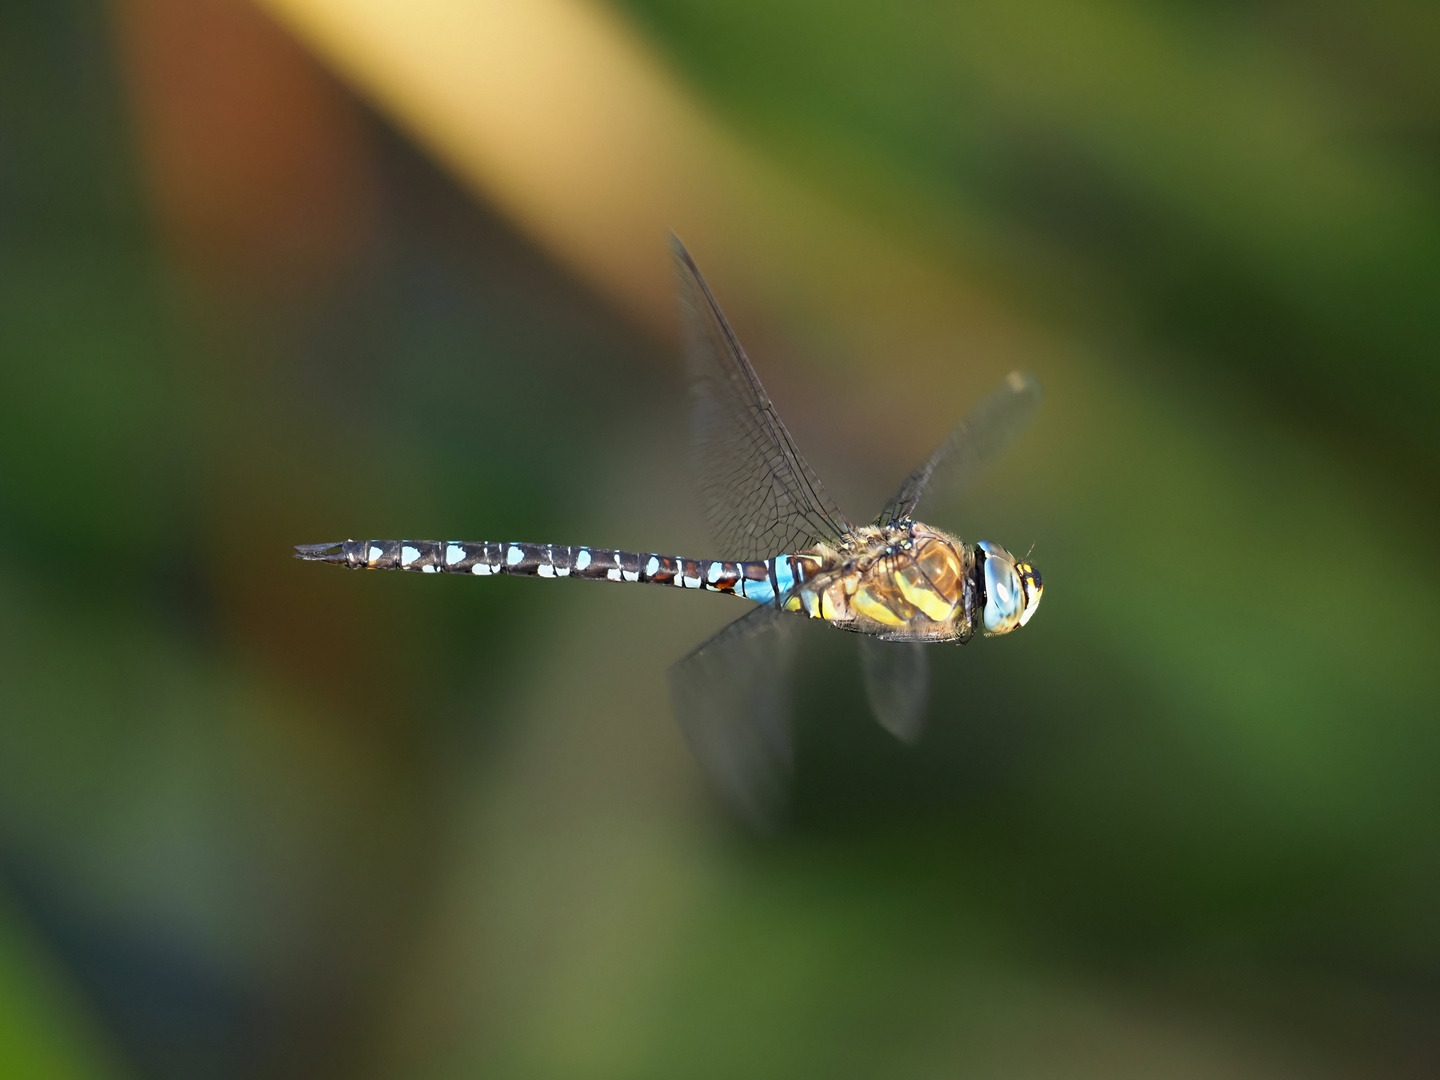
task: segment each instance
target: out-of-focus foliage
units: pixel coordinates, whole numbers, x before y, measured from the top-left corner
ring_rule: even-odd
[[[241,0],[124,0],[109,8],[31,3],[0,14],[0,874],[0,1073],[31,1076],[1431,1076],[1440,1065],[1432,1018],[1440,1004],[1439,576],[1434,568],[1440,333],[1440,25],[1428,4],[818,3],[813,0],[627,0],[622,10],[745,145],[817,200],[840,206],[969,283],[1049,351],[1029,359],[1049,393],[1032,435],[962,506],[934,509],[941,523],[1033,553],[1048,583],[1042,613],[1019,635],[937,653],[929,736],[907,750],[868,721],[851,640],[810,627],[798,685],[799,767],[792,823],[780,836],[750,837],[720,817],[668,716],[663,669],[741,608],[722,598],[563,583],[342,573],[289,560],[289,544],[364,535],[548,540],[706,554],[685,471],[684,399],[677,361],[441,172]],[[987,344],[957,339],[928,375],[844,338],[845,311],[763,309],[752,295],[738,330],[818,469],[862,520],[985,385],[965,385]],[[893,431],[896,402],[918,418]]]

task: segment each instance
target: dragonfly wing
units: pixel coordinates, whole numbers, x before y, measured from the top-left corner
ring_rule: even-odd
[[[928,696],[929,674],[928,645],[916,642],[887,642],[863,635],[859,641],[862,675],[868,700],[875,717],[884,728],[903,742],[914,743],[922,733]]]
[[[672,237],[686,331],[686,360],[693,401],[692,417],[696,470],[708,524],[726,559],[753,560],[806,549],[819,539],[833,539],[851,530],[851,524],[808,466],[775,409],[693,260],[677,238]]]
[[[762,605],[728,625],[670,668],[669,679],[675,712],[694,755],[724,800],[741,817],[760,828],[772,825],[784,803],[792,765],[790,734],[790,675],[795,644],[793,622],[771,605]]]
[[[917,504],[934,480],[956,493],[973,480],[982,468],[1000,456],[1016,439],[1031,419],[1043,396],[1038,382],[1032,375],[1012,371],[999,386],[983,399],[961,422],[928,460],[913,471],[876,520],[878,525],[911,517]]]

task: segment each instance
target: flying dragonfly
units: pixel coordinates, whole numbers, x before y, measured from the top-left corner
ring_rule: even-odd
[[[710,532],[725,559],[699,559],[592,547],[516,542],[365,540],[295,546],[297,558],[363,569],[554,578],[574,577],[724,592],[757,605],[672,666],[669,679],[677,716],[698,759],[735,810],[756,823],[772,820],[789,772],[789,664],[797,615],[859,634],[862,676],[871,709],[883,727],[908,743],[919,736],[928,695],[928,645],[1002,635],[1026,624],[1038,608],[1043,586],[1038,568],[990,540],[971,543],[913,517],[921,497],[943,480],[948,488],[961,486],[1014,440],[1038,406],[1042,394],[1034,377],[1014,371],[964,419],[930,457],[912,472],[870,525],[854,525],[831,499],[791,437],[696,265],[680,241],[672,236],[686,335],[685,359],[691,390],[695,469]]]

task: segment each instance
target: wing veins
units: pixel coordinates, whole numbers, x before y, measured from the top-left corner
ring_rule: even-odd
[[[948,487],[962,488],[972,480],[982,468],[1000,456],[1016,439],[1029,421],[1043,396],[1038,381],[1031,375],[1017,371],[1011,373],[971,410],[930,457],[910,474],[876,519],[879,525],[910,517],[938,472],[947,474]]]
[[[687,359],[692,384],[697,468],[709,526],[727,555],[743,559],[762,558],[788,550],[801,550],[819,539],[838,537],[852,528],[848,519],[825,491],[774,408],[722,311],[683,245],[672,237],[686,317]]]

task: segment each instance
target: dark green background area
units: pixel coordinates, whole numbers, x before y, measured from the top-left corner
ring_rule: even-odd
[[[367,113],[362,122],[379,183],[373,230],[344,272],[281,297],[254,281],[189,281],[159,236],[106,14],[84,5],[31,5],[0,15],[0,1072],[19,1076],[1012,1077],[1432,1076],[1440,1067],[1433,1017],[1440,1006],[1440,579],[1433,562],[1440,450],[1440,21],[1424,3],[1242,5],[629,0],[621,6],[711,108],[799,183],[972,276],[1065,348],[1036,367],[1049,396],[1028,440],[940,524],[1034,551],[1047,583],[1043,610],[1021,635],[936,653],[929,735],[916,749],[896,745],[866,717],[851,639],[808,626],[797,685],[798,776],[790,821],[774,836],[749,835],[722,816],[666,713],[664,669],[740,609],[724,599],[575,584],[345,573],[288,559],[289,544],[358,536],[520,539],[705,554],[699,511],[685,479],[685,397],[678,362]],[[812,463],[872,458],[861,487],[913,465],[848,415],[802,432]],[[755,356],[762,378],[792,358]]]

